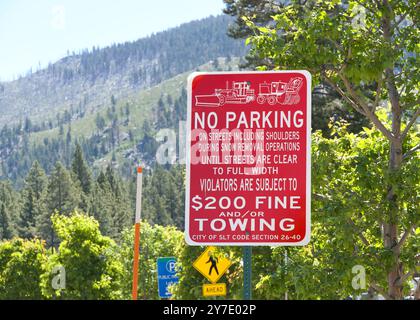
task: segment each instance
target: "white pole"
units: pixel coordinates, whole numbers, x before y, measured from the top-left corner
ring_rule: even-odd
[[[137,301],[138,293],[138,286],[139,262],[140,240],[140,232],[141,210],[142,184],[142,167],[137,167],[137,185],[136,202],[135,225],[134,243],[133,262],[133,272],[132,295],[132,299]]]
[[[135,219],[135,223],[140,223],[141,217],[141,213],[142,193],[142,167],[138,167],[137,170],[137,182],[136,201],[136,208]]]

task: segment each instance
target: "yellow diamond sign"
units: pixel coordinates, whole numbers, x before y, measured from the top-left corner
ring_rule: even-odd
[[[231,264],[230,260],[214,246],[210,246],[197,258],[193,264],[194,268],[196,269],[213,284],[217,282],[229,268]]]

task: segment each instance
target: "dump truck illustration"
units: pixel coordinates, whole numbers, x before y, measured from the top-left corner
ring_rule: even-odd
[[[300,100],[299,91],[302,86],[303,79],[299,77],[293,77],[288,83],[279,81],[277,82],[266,83],[266,82],[259,84],[259,90],[258,94],[255,94],[255,90],[251,88],[250,82],[232,82],[232,86],[230,89],[227,81],[226,89],[215,89],[214,94],[204,95],[196,95],[195,97],[197,106],[212,107],[217,107],[222,106],[227,103],[232,104],[247,104],[255,100],[259,104],[269,103],[269,105],[280,104],[297,104]]]

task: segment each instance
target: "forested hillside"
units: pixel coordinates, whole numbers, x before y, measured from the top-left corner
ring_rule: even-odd
[[[0,120],[3,124],[0,129],[0,239],[18,236],[25,238],[38,237],[46,240],[49,246],[56,246],[56,236],[52,230],[51,217],[54,212],[67,214],[76,208],[92,215],[99,221],[101,232],[118,240],[123,230],[131,225],[135,199],[135,185],[132,179],[135,168],[138,163],[146,164],[144,216],[149,222],[164,225],[174,225],[182,229],[184,220],[183,171],[180,166],[160,166],[156,164],[156,151],[159,145],[155,135],[160,129],[169,128],[178,132],[180,122],[186,119],[186,78],[192,72],[198,70],[237,70],[245,50],[242,41],[231,41],[226,34],[227,27],[231,19],[225,15],[192,22],[132,43],[118,44],[102,49],[86,50],[79,54],[74,53],[43,70],[28,75],[16,81],[2,84],[0,98]]]
[[[9,179],[20,188],[24,178],[36,159],[48,174],[53,170],[56,160],[69,166],[76,141],[81,145],[87,160],[95,172],[97,167],[104,168],[111,162],[126,176],[131,175],[131,168],[140,161],[152,166],[157,145],[153,135],[161,128],[178,128],[178,121],[185,119],[186,98],[184,90],[187,76],[191,71],[208,69],[215,70],[237,68],[239,62],[237,57],[243,56],[246,51],[242,41],[232,41],[226,34],[227,26],[234,20],[226,16],[217,16],[191,22],[134,42],[113,45],[102,49],[94,48],[77,53],[73,53],[48,67],[11,82],[1,83],[0,90],[0,177]]]
[[[124,98],[143,89],[150,87],[179,74],[195,68],[218,57],[241,56],[246,52],[242,41],[233,41],[226,35],[226,30],[232,19],[226,16],[217,16],[187,23],[175,28],[132,42],[117,44],[104,48],[91,48],[78,53],[71,53],[66,57],[55,63],[51,63],[48,68],[34,72],[30,71],[26,76],[12,82],[0,83],[0,124],[23,121],[28,117],[39,122],[41,128],[48,128],[56,118],[57,111],[68,111],[70,119],[74,119],[86,113],[93,112],[101,108],[109,100],[112,94],[119,99]]]
[[[41,126],[27,117],[23,123],[11,124],[5,124],[0,130],[0,178],[9,179],[16,187],[21,187],[24,179],[35,160],[39,162],[45,171],[50,174],[57,160],[66,165],[70,165],[75,143],[79,143],[92,170],[96,174],[110,164],[114,166],[118,172],[125,177],[130,177],[137,163],[142,163],[148,166],[153,166],[155,162],[155,155],[158,144],[155,135],[161,128],[168,128],[178,131],[179,127],[179,121],[186,120],[186,79],[189,73],[195,70],[206,70],[237,69],[239,58],[219,58],[210,63],[202,65],[185,73],[178,75],[155,86],[138,92],[125,99],[118,99],[112,94],[100,109],[95,112],[83,113],[71,113],[66,110],[57,114],[47,127]]]

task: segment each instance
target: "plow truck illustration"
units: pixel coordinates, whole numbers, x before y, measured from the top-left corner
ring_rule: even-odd
[[[210,95],[196,95],[196,106],[211,106],[215,107],[222,106],[226,103],[237,104],[246,104],[250,102],[255,100],[255,91],[250,89],[250,82],[233,82],[231,90],[228,87],[228,82],[225,89],[215,89],[215,93]]]
[[[197,106],[212,107],[217,107],[222,106],[227,103],[232,104],[247,104],[255,100],[259,104],[269,103],[269,105],[280,104],[297,104],[300,100],[299,91],[302,86],[303,80],[302,78],[296,77],[291,79],[288,83],[279,81],[268,83],[264,82],[259,85],[259,93],[256,95],[254,90],[250,88],[250,82],[232,82],[232,88],[229,88],[227,82],[226,89],[215,89],[215,93],[208,95],[199,95],[195,96]]]

